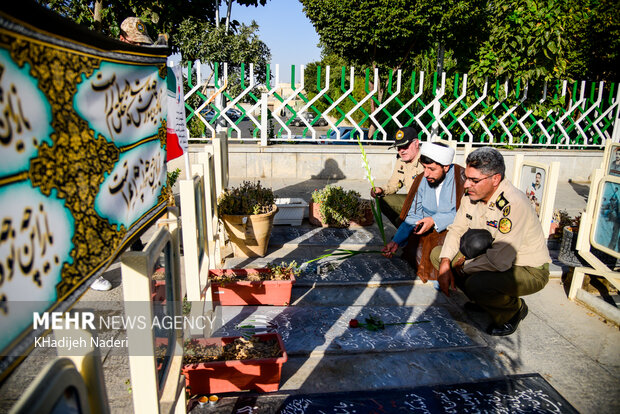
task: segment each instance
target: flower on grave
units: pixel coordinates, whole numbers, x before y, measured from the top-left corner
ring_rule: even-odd
[[[376,331],[385,329],[385,323],[379,319],[371,315],[367,318],[365,318],[365,322],[364,327],[370,331]]]
[[[377,317],[371,315],[367,318],[365,318],[365,323],[361,323],[356,319],[351,319],[349,322],[349,328],[355,328],[362,327],[372,332],[385,329],[385,326],[394,325],[410,325],[424,323],[429,323],[430,321],[426,320],[422,321],[410,322],[403,322],[385,323]]]
[[[379,198],[375,197],[371,202],[373,216],[378,227],[383,241],[384,246],[387,244],[384,226],[383,227],[382,215],[379,202]],[[361,134],[357,134],[357,142],[360,149],[361,155],[362,165],[366,171],[366,178],[369,182],[373,191],[375,190],[374,179],[372,175],[371,171],[365,151],[359,136]]]

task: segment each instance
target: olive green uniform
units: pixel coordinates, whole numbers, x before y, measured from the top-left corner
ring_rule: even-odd
[[[399,218],[407,194],[396,194],[397,191],[404,187],[408,192],[416,176],[423,173],[424,169],[422,165],[419,161],[419,154],[410,162],[404,162],[399,158],[397,159],[394,171],[387,184],[383,189],[385,195],[379,199],[382,213],[397,227],[401,224]]]
[[[463,267],[465,277],[456,276],[456,282],[468,297],[484,308],[492,317],[497,326],[505,323],[518,312],[520,305],[519,296],[531,294],[540,290],[548,283],[550,257],[540,222],[526,195],[504,178],[488,203],[481,202],[473,202],[465,195],[462,200],[454,221],[448,228],[448,233],[442,248],[433,251],[433,262],[438,268],[441,258],[455,259],[458,253],[461,236],[469,229],[487,229],[494,238],[492,246],[483,254],[473,259],[466,261]]]

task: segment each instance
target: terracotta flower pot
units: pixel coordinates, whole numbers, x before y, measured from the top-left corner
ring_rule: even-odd
[[[286,306],[290,303],[292,286],[295,282],[295,278],[292,273],[290,280],[274,280],[256,281],[242,280],[224,283],[214,282],[211,283],[213,301],[225,306],[252,305],[263,305]],[[231,272],[242,279],[252,273],[257,273],[270,272],[271,270],[267,268],[259,268],[255,269],[209,269],[209,277],[220,275]]]
[[[222,215],[222,220],[227,233],[233,245],[233,249],[235,257],[248,257],[265,256],[273,226],[274,217],[278,210],[277,206],[274,204],[271,212],[262,214],[252,215]]]
[[[310,201],[309,208],[309,221],[312,225],[316,226],[327,227],[346,227],[348,226],[340,226],[331,224],[327,224],[322,220],[320,212],[320,203],[315,203],[312,201]],[[364,210],[361,219],[351,220],[348,227],[358,227],[373,225],[374,221],[372,211],[370,208]]]
[[[282,353],[281,357],[273,358],[219,361],[184,365],[182,371],[186,378],[186,385],[192,395],[199,394],[210,394],[248,390],[255,390],[261,392],[270,392],[278,390],[281,377],[282,366],[288,359],[282,339],[278,333],[255,334],[264,341],[276,338]],[[223,338],[203,338],[198,340],[206,344],[218,344],[222,346],[233,341],[238,337],[227,337]]]

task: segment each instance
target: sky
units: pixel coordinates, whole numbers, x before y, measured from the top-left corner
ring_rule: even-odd
[[[272,56],[271,64],[272,76],[275,76],[275,64],[280,64],[280,82],[290,83],[290,65],[296,65],[295,81],[299,83],[300,73],[300,65],[305,65],[320,59],[319,36],[303,11],[301,3],[297,0],[268,0],[265,6],[253,7],[247,7],[233,2],[230,18],[249,25],[254,19],[259,26],[258,36],[270,49]],[[168,60],[178,64],[181,58],[180,54],[173,54]],[[226,16],[226,8],[223,4],[219,10],[222,17]],[[209,70],[203,65],[203,76],[209,76]]]
[[[303,11],[301,2],[295,0],[268,0],[265,6],[253,7],[246,7],[233,2],[231,18],[240,22],[248,24],[254,19],[259,25],[259,38],[271,49],[272,59],[272,64],[280,64],[280,70],[282,74],[285,66],[288,70],[284,73],[289,73],[291,64],[299,65],[311,63],[320,59],[320,51],[318,47],[319,37],[311,23]],[[226,10],[223,6],[220,14],[225,17]]]

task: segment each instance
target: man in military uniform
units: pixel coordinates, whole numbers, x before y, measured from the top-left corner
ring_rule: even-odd
[[[122,23],[120,29],[120,34],[119,39],[124,42],[137,45],[147,45],[149,46],[154,44],[153,40],[149,36],[144,23],[142,20],[136,17],[127,17]]]
[[[419,162],[419,148],[418,131],[412,127],[405,127],[398,130],[395,135],[395,143],[389,148],[396,147],[398,154],[394,171],[385,188],[376,187],[370,191],[373,198],[378,197],[382,213],[397,227],[400,225],[401,221],[399,217],[407,194],[396,194],[403,186],[408,192],[416,176],[424,171],[423,167]]]
[[[542,289],[548,283],[550,258],[541,224],[526,195],[515,187],[505,177],[505,166],[503,158],[499,151],[489,147],[476,149],[466,158],[465,189],[467,193],[462,199],[454,222],[449,226],[444,245],[433,250],[431,257],[434,266],[439,269],[438,281],[441,289],[446,295],[457,284],[472,302],[466,303],[466,309],[483,311],[489,314],[493,321],[487,330],[490,335],[503,336],[514,333],[520,321],[526,317],[528,308],[520,296],[532,294]],[[466,258],[459,251],[461,238],[468,229],[486,229],[492,234],[493,242],[485,252],[474,258]]]

